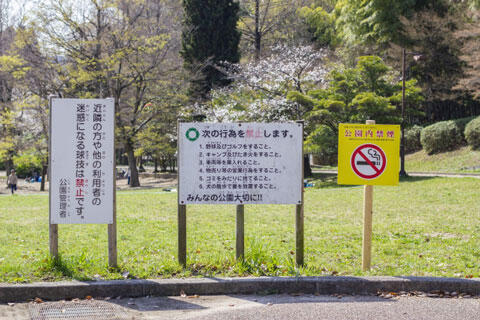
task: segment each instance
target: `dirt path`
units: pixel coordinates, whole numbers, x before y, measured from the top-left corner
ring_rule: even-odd
[[[141,187],[135,188],[130,188],[127,183],[127,179],[117,179],[117,190],[123,190],[132,189],[139,190],[143,189],[164,188],[169,188],[176,187],[177,183],[177,178],[176,174],[140,174],[140,181]],[[29,183],[22,179],[19,179],[17,187],[17,194],[39,194],[43,193],[48,194],[48,182],[45,186],[46,190],[43,192],[40,191],[40,182]],[[10,190],[9,190],[5,179],[0,179],[0,194],[10,194]]]

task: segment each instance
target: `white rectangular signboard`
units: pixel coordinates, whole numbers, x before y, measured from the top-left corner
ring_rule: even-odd
[[[302,188],[302,163],[303,125],[299,123],[180,123],[179,130],[179,204],[300,204]]]
[[[53,98],[51,105],[51,130],[50,207],[50,224],[113,224],[113,190],[114,150],[114,99],[65,99]]]

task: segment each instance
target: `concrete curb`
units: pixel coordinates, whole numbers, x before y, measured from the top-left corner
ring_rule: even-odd
[[[0,284],[0,303],[28,301],[38,297],[45,300],[59,300],[77,298],[84,298],[90,295],[94,298],[117,297],[168,296],[178,296],[182,290],[188,295],[211,295],[267,293],[342,294],[374,294],[378,292],[420,291],[429,292],[436,290],[464,293],[472,295],[480,295],[480,278],[470,279],[418,277],[328,277],[270,277],[248,278],[215,278],[136,280],[93,281],[86,282],[76,281],[34,283],[30,284]]]

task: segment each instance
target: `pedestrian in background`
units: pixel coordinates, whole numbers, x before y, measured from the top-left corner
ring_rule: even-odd
[[[17,186],[18,178],[15,173],[15,170],[13,169],[12,168],[11,173],[8,177],[7,183],[9,188],[11,189],[11,193],[14,194],[14,190],[15,192],[17,190]]]

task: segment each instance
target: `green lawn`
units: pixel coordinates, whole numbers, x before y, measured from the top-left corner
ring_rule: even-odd
[[[405,160],[405,167],[407,172],[425,172],[454,173],[480,173],[480,150],[473,150],[469,147],[465,146],[453,151],[430,155],[422,150],[412,154],[407,154]],[[337,170],[337,166],[314,166],[314,170]]]
[[[119,269],[110,271],[107,266],[107,227],[103,225],[63,225],[59,226],[61,261],[53,262],[48,259],[48,222],[47,195],[20,196],[0,196],[0,281],[14,282],[69,279],[116,279],[126,277],[146,278],[196,276],[299,275],[322,275],[326,274],[357,275],[369,274],[374,275],[480,276],[480,197],[478,193],[480,180],[471,178],[411,178],[402,182],[399,187],[374,187],[374,227],[372,271],[365,274],[361,270],[362,187],[340,188],[308,189],[305,196],[305,250],[306,266],[299,269],[294,266],[294,206],[246,206],[246,263],[236,264],[234,258],[235,206],[188,206],[188,268],[184,270],[178,266],[176,259],[176,194],[151,190],[118,193],[118,223]]]
[[[480,173],[480,151],[471,149],[470,147],[463,147],[453,151],[441,153],[440,154],[428,155],[423,150],[406,156],[406,160],[405,164],[407,172],[431,172],[454,173]]]

